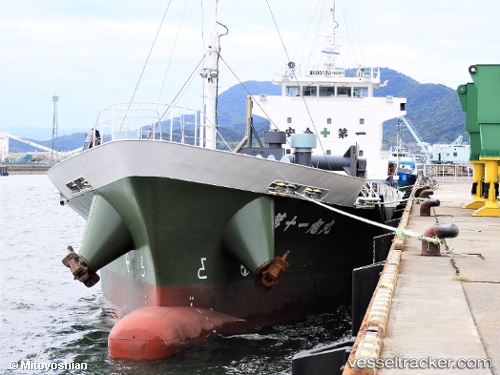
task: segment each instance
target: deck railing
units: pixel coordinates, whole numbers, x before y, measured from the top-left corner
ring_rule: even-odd
[[[471,164],[467,163],[450,163],[446,164],[432,164],[424,165],[424,175],[432,177],[439,181],[454,181],[459,182],[468,181],[472,179],[473,173],[473,168]]]
[[[203,115],[199,111],[163,103],[147,102],[126,102],[114,104],[101,110],[92,133],[88,137],[86,142],[91,147],[114,140],[133,139],[167,140],[194,145],[200,145],[200,137],[203,133],[204,125],[199,122]]]

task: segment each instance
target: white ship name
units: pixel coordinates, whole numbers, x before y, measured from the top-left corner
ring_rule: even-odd
[[[321,218],[312,223],[306,222],[299,220],[297,214],[289,220],[284,220],[288,217],[286,212],[284,213],[278,213],[275,217],[275,229],[281,227],[285,233],[290,227],[304,228],[306,233],[314,235],[315,234],[329,234],[333,225],[335,224],[335,220],[331,220],[331,221],[327,223]]]

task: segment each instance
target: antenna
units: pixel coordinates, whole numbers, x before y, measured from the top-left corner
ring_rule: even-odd
[[[57,107],[58,97],[59,96],[56,95],[52,96],[52,98],[53,103],[54,101],[53,118],[52,141],[51,162],[55,161],[54,160],[54,150],[55,150],[57,146],[58,130]]]

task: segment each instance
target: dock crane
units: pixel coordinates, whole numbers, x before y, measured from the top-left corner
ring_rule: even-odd
[[[432,157],[432,155],[425,146],[425,145],[422,139],[410,121],[406,117],[402,116],[398,119],[404,123],[412,135],[419,146],[422,152],[425,157],[426,164],[430,164]]]

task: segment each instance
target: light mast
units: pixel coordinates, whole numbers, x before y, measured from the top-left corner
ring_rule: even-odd
[[[54,104],[53,115],[53,120],[52,137],[51,158],[51,162],[55,161],[54,160],[54,151],[57,147],[58,129],[57,107],[58,98],[58,97],[59,96],[55,95],[51,97]]]
[[[203,100],[205,116],[203,121],[205,129],[205,148],[216,149],[217,123],[216,108],[218,77],[218,57],[220,49],[219,42],[219,36],[217,30],[217,0],[212,0],[212,23],[209,36],[205,41],[206,50],[205,59],[205,65],[201,70],[200,74],[203,79]]]

